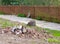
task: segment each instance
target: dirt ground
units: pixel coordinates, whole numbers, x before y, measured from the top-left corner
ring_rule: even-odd
[[[15,35],[9,34],[0,34],[0,44],[49,44],[47,42],[42,40],[43,39],[39,40],[41,39],[33,39],[21,38]]]

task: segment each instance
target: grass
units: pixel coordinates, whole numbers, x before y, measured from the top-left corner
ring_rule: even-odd
[[[17,24],[25,25],[25,24],[17,22],[7,20],[3,19],[0,18],[0,27],[4,28],[7,27],[11,27],[19,25]]]
[[[60,31],[56,30],[51,30],[46,28],[45,30],[54,36],[54,38],[48,38],[48,42],[50,42],[53,43],[51,42],[58,43],[59,44],[60,42]]]
[[[51,30],[46,28],[45,30],[52,34],[52,35],[56,37],[60,37],[60,31],[56,30]]]
[[[60,43],[60,40],[50,38],[49,37],[48,42],[53,42]]]

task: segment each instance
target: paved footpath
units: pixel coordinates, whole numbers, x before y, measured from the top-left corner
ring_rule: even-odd
[[[56,23],[49,22],[43,21],[41,21],[35,20],[36,21],[36,25],[39,27],[52,29],[55,30],[60,30],[60,24]],[[0,18],[7,19],[13,21],[21,22],[27,24],[30,20],[34,20],[34,19],[26,18],[18,17],[14,15],[0,15]]]

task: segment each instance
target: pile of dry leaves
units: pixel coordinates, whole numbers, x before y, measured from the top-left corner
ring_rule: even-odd
[[[49,33],[47,32],[43,29],[39,31],[36,30],[38,29],[24,27],[25,26],[18,26],[16,27],[12,27],[14,28],[8,27],[4,29],[0,28],[0,34],[5,34],[9,33],[15,35],[16,35],[21,38],[26,38],[37,39],[35,38],[39,39],[43,39],[52,38],[54,37]]]

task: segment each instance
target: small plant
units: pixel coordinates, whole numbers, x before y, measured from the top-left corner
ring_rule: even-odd
[[[39,16],[35,18],[38,20],[42,20],[42,18],[43,17]]]
[[[18,17],[26,17],[26,15],[24,14],[20,14],[19,12]]]
[[[0,11],[0,14],[6,14],[2,11]]]
[[[54,18],[53,17],[52,22],[59,23],[60,23],[60,20],[56,18]]]

